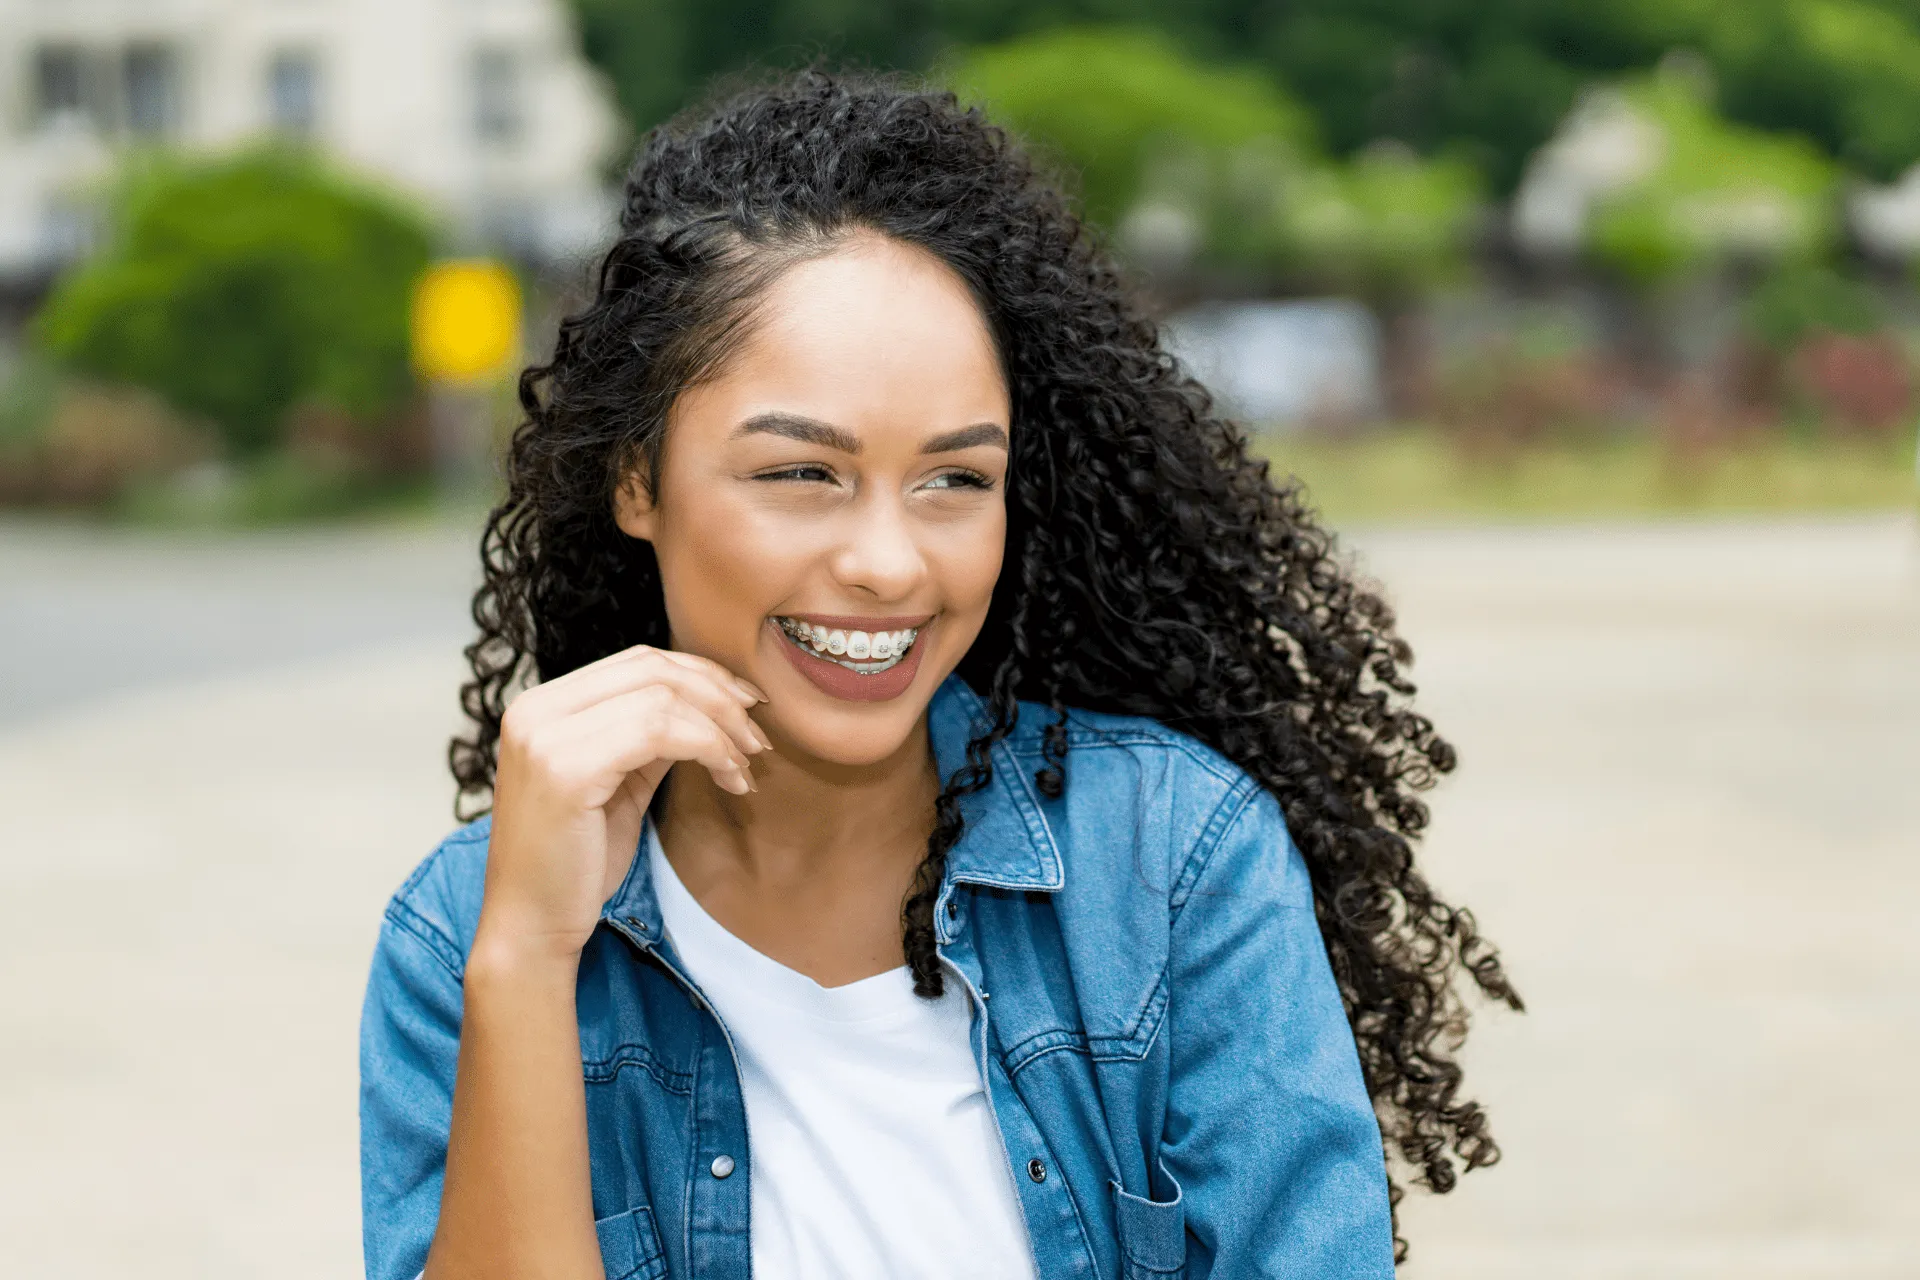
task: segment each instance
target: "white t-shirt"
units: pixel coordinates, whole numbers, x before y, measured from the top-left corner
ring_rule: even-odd
[[[664,925],[688,976],[700,987],[730,1033],[738,1060],[751,1150],[751,1257],[755,1280],[1022,1280],[1035,1275],[1031,1250],[1008,1163],[972,1049],[969,999],[954,981],[938,1001],[915,996],[906,966],[830,989],[752,949],[709,916],[675,875],[648,823],[648,851]]]

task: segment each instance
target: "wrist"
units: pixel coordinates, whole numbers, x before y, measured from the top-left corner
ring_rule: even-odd
[[[517,928],[506,922],[491,918],[483,911],[467,961],[467,980],[537,983],[545,981],[564,981],[570,988],[577,975],[581,947],[575,940]]]

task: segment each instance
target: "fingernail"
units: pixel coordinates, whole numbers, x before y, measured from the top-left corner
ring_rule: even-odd
[[[746,695],[759,702],[769,702],[768,697],[756,686],[743,678],[735,677],[736,683]]]
[[[770,739],[760,727],[750,723],[755,737],[763,751],[773,751],[773,745]]]

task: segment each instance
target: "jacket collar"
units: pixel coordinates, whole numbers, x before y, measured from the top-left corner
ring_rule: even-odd
[[[1051,829],[1041,811],[1031,775],[1003,740],[991,750],[992,778],[985,790],[960,800],[966,830],[948,858],[946,884],[965,883],[1015,890],[1058,891],[1064,884],[1063,863]],[[984,701],[956,675],[949,675],[930,705],[930,731],[936,764],[943,780],[950,780],[966,763],[965,749],[971,737],[984,732],[991,721]]]
[[[960,883],[1020,891],[1058,891],[1064,884],[1063,863],[1051,829],[1042,814],[1031,776],[1003,740],[992,748],[993,777],[984,791],[960,799],[966,829],[950,854],[940,897],[943,903]],[[957,675],[950,675],[935,693],[929,708],[929,730],[936,766],[944,782],[966,764],[966,744],[991,723],[984,701]],[[637,942],[658,942],[663,931],[643,829],[638,850],[624,881],[603,908],[602,917],[638,933]]]

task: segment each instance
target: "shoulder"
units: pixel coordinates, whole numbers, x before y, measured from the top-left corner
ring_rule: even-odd
[[[1240,766],[1199,740],[1150,718],[1068,709],[1066,786],[1059,799],[1041,801],[1042,812],[1069,867],[1068,882],[1073,882],[1072,865],[1087,869],[1124,857],[1135,874],[1150,867],[1176,901],[1229,831],[1253,821],[1284,841],[1284,823],[1270,794]],[[1044,747],[1047,729],[1059,718],[1045,706],[1022,704],[1018,725],[1006,746],[1028,783],[1045,764]]]
[[[414,870],[386,905],[385,928],[401,932],[428,951],[460,978],[480,914],[491,820],[488,815],[460,827],[443,839]]]

